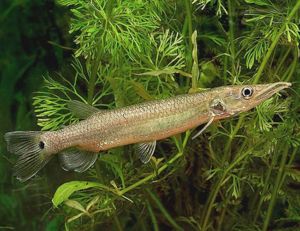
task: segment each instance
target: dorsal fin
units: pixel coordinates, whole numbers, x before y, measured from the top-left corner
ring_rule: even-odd
[[[73,114],[80,119],[85,119],[92,115],[93,114],[99,112],[104,111],[106,110],[101,110],[94,107],[85,103],[76,100],[72,100],[68,102],[67,105],[69,109],[72,113]]]

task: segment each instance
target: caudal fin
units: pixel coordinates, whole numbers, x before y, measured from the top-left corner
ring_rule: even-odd
[[[14,167],[14,174],[17,178],[19,180],[23,182],[29,179],[35,175],[50,159],[52,155],[47,155],[44,149],[44,145],[43,141],[41,141],[40,137],[43,132],[35,131],[15,131],[6,133],[4,137],[7,143],[7,148],[9,152],[14,153],[19,156],[18,160]]]

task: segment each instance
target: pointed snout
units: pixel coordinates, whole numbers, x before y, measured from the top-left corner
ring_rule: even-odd
[[[293,85],[289,82],[277,82],[275,83],[260,85],[261,90],[260,88],[258,92],[254,99],[258,101],[262,101],[267,99],[274,95],[276,93],[286,88],[288,88],[292,86]]]

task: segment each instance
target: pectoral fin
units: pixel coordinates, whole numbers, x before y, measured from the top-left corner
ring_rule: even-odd
[[[74,115],[80,119],[85,119],[92,115],[93,114],[99,112],[104,111],[106,110],[101,110],[85,103],[76,100],[72,100],[68,102],[67,105],[69,109]]]
[[[64,151],[59,154],[59,158],[61,165],[62,168],[67,171],[72,170],[76,171],[77,172],[83,172],[90,168],[95,162],[97,160],[98,154],[99,153],[85,151],[74,148],[70,149],[68,149]]]
[[[145,164],[149,162],[155,150],[156,146],[156,141],[152,141],[154,142],[141,143],[137,144],[137,148],[136,149],[138,153],[139,158],[141,161],[141,162]]]
[[[214,120],[214,116],[211,116],[211,117],[207,124],[198,132],[191,138],[194,139],[196,138],[204,132],[209,126],[213,121]]]

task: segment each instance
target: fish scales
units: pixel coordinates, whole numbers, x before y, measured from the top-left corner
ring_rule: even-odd
[[[140,104],[112,110],[97,113],[89,118],[74,125],[71,125],[59,131],[55,132],[60,148],[71,146],[76,146],[95,151],[105,150],[115,146],[119,146],[132,143],[162,139],[185,130],[194,126],[198,118],[203,120],[203,118],[198,116],[202,114],[203,109],[207,110],[205,95],[198,93],[197,94],[183,95],[163,100],[150,101]],[[46,132],[45,137],[49,136]],[[208,119],[206,117],[203,122]]]

